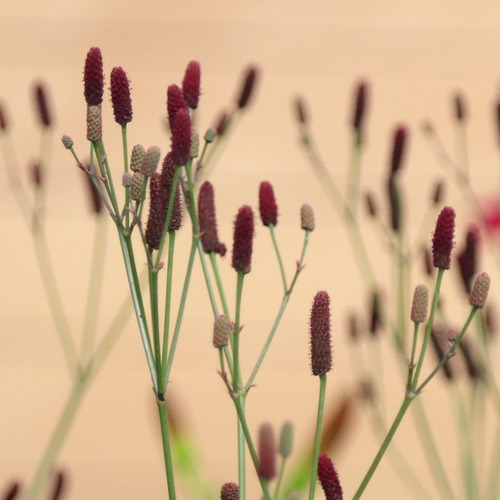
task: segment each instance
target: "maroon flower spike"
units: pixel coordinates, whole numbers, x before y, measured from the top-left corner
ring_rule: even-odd
[[[308,116],[305,103],[303,99],[301,97],[297,97],[294,102],[295,106],[295,112],[297,120],[300,124],[304,125],[308,123]]]
[[[98,47],[93,47],[88,51],[85,62],[84,73],[84,93],[85,99],[88,105],[98,105],[102,103],[104,90],[104,84],[103,63],[101,51]]]
[[[64,492],[67,481],[66,480],[66,474],[61,471],[56,473],[52,491],[50,496],[50,500],[58,500],[64,496]]]
[[[478,250],[479,236],[479,229],[474,225],[468,228],[465,245],[462,250],[458,253],[457,258],[460,273],[466,294],[470,294],[472,286],[472,281],[477,271]]]
[[[191,147],[191,121],[187,107],[178,111],[175,116],[172,129],[171,142],[171,147],[172,159],[176,165],[181,166],[186,165],[189,160]]]
[[[455,119],[459,122],[464,122],[466,118],[466,110],[463,97],[461,93],[456,93],[453,98],[454,110]]]
[[[162,164],[161,174],[163,183],[165,188],[173,183],[175,171],[176,166],[173,160],[172,152],[169,152],[165,157]]]
[[[3,500],[14,500],[18,498],[21,491],[21,486],[19,482],[15,481],[13,481],[5,491],[3,495]]]
[[[277,454],[274,433],[272,426],[268,423],[261,424],[259,431],[259,464],[258,473],[260,477],[271,481],[276,475],[276,458]]]
[[[449,206],[445,206],[440,213],[437,220],[432,242],[433,266],[442,269],[449,269],[451,264],[451,253],[454,245],[453,236],[454,238],[455,218],[455,212],[453,208]]]
[[[112,104],[115,121],[122,126],[124,126],[132,120],[132,105],[130,93],[130,84],[126,73],[122,67],[116,67],[112,69],[110,79],[110,87]]]
[[[337,472],[331,459],[325,454],[320,454],[318,461],[318,470],[317,472],[319,480],[324,492],[326,500],[343,500],[343,493]]]
[[[249,102],[254,91],[255,84],[258,74],[257,68],[251,65],[246,71],[241,89],[237,100],[237,104],[238,108],[242,109],[248,106]]]
[[[161,179],[160,174],[156,173],[150,178],[150,209],[146,227],[145,238],[147,244],[150,250],[158,249],[160,245],[164,226],[166,211],[166,194],[161,183]]]
[[[85,182],[87,186],[90,201],[91,209],[95,214],[99,214],[102,210],[103,204],[102,199],[95,185],[91,178],[91,176],[84,172],[85,178]]]
[[[176,231],[180,229],[182,225],[182,212],[181,193],[181,189],[179,182],[176,189],[172,212],[169,225],[169,231]],[[169,188],[166,193],[167,200],[166,207],[168,210],[168,201],[170,197],[171,187]],[[165,218],[166,216],[166,210],[165,212]]]
[[[377,291],[373,291],[371,297],[371,304],[370,323],[369,330],[372,335],[376,335],[380,329],[382,325],[381,311],[380,302],[380,296]]]
[[[247,205],[243,205],[238,212],[234,224],[233,244],[232,255],[232,267],[237,271],[248,273],[251,271],[251,266],[254,232],[254,216],[252,208]]]
[[[326,291],[320,291],[315,295],[310,316],[310,348],[311,368],[313,375],[318,376],[324,375],[332,369],[332,355],[330,325],[330,297]]]
[[[352,122],[353,129],[357,133],[359,138],[361,139],[364,119],[365,114],[366,110],[367,90],[367,83],[363,81],[358,83],[355,90],[355,103]]]
[[[42,170],[40,165],[37,161],[31,165],[31,176],[33,183],[37,189],[38,188],[41,187],[43,179],[42,174]]]
[[[447,349],[443,347],[444,342],[449,343],[447,339],[447,333],[442,330],[432,329],[431,335],[431,339],[435,354],[439,363],[445,355]],[[442,372],[446,379],[450,380],[454,378],[454,372],[449,361],[442,366]]]
[[[34,89],[35,91],[36,106],[37,106],[39,121],[40,119],[40,124],[44,127],[50,127],[52,123],[52,119],[51,114],[47,100],[46,89],[44,85],[40,83],[36,84]]]
[[[182,88],[182,92],[187,106],[193,109],[197,109],[200,93],[200,63],[197,61],[190,61],[186,69],[185,74],[183,81]]]
[[[222,136],[226,130],[228,123],[228,116],[226,112],[221,112],[221,113],[214,128],[215,129],[218,136]]]
[[[213,252],[224,256],[226,252],[226,246],[219,241],[217,229],[216,215],[215,211],[214,190],[212,185],[209,181],[205,181],[201,186],[198,198],[198,215],[201,241],[204,252],[209,253]]]
[[[183,109],[187,111],[187,106],[182,91],[178,85],[173,84],[168,87],[167,92],[167,112],[170,129],[172,130],[174,125],[174,119],[176,115],[179,110]]]
[[[400,170],[402,163],[408,137],[408,132],[406,126],[398,126],[394,132],[393,141],[393,150],[391,160],[391,170],[390,175],[393,176],[396,172]]]
[[[368,215],[370,215],[370,217],[376,217],[378,213],[377,206],[373,193],[369,192],[365,192],[365,204],[367,211]]]
[[[220,500],[240,500],[240,496],[239,487],[236,483],[232,482],[227,482],[229,483],[224,483],[221,488],[220,496]]]
[[[278,211],[273,189],[271,183],[267,181],[263,181],[260,185],[259,192],[259,209],[262,222],[266,227],[271,225],[276,226],[277,222],[277,215]]]
[[[0,130],[7,130],[8,126],[8,120],[5,111],[4,107],[0,102]]]

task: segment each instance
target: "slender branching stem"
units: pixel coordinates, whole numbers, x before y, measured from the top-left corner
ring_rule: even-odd
[[[274,249],[275,251],[279,266],[282,280],[284,293],[286,293],[288,289],[286,274],[284,267],[282,258],[278,243],[276,237],[275,231],[275,227],[272,223],[269,227]]]

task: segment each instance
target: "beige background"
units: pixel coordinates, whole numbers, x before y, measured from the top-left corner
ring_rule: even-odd
[[[312,175],[299,148],[290,99],[299,93],[307,99],[316,136],[326,162],[343,188],[350,141],[346,126],[351,114],[353,84],[362,76],[370,82],[369,124],[362,185],[381,190],[390,148],[389,136],[396,123],[405,122],[411,129],[410,154],[404,171],[412,233],[416,234],[435,177],[445,176],[419,129],[424,118],[432,120],[453,152],[451,94],[458,89],[465,94],[471,115],[469,147],[474,186],[482,193],[492,188],[499,164],[492,105],[498,92],[500,27],[500,8],[497,2],[454,2],[222,1],[32,1],[2,0],[0,7],[0,98],[8,112],[22,175],[38,153],[39,139],[29,93],[35,79],[48,83],[57,123],[48,190],[48,232],[62,292],[74,332],[78,336],[84,308],[92,233],[78,172],[57,139],[65,132],[73,137],[82,157],[86,152],[81,78],[84,56],[91,45],[102,48],[106,72],[121,64],[132,78],[134,119],[129,129],[129,141],[168,148],[168,139],[162,126],[167,85],[181,80],[186,63],[193,58],[201,61],[203,95],[197,123],[202,132],[231,100],[243,66],[256,62],[262,71],[255,103],[242,121],[212,176],[217,192],[221,238],[230,244],[232,219],[241,203],[256,205],[259,181],[266,179],[274,183],[280,209],[279,236],[287,268],[291,274],[301,243],[297,212],[304,201],[313,204],[318,219],[304,271],[269,356],[247,402],[252,431],[265,419],[279,427],[287,418],[295,421],[298,443],[303,442],[313,421],[318,386],[308,370],[307,317],[314,292],[325,288],[332,295],[335,368],[329,379],[327,406],[331,407],[354,386],[345,337],[346,314],[368,302],[351,256],[344,229]],[[32,244],[2,171],[0,186],[1,269],[2,273],[0,373],[0,488],[13,477],[28,482],[71,386],[47,307]],[[165,498],[165,487],[150,383],[135,323],[131,321],[106,365],[88,393],[58,462],[70,475],[70,499],[139,498]],[[170,385],[201,448],[201,460],[216,485],[236,478],[233,411],[217,373],[216,356],[210,345],[210,312],[203,283],[196,277],[188,302],[188,312]],[[280,280],[267,233],[258,227],[253,270],[247,281],[243,313],[245,364],[248,373],[279,307]],[[335,457],[347,498],[352,496],[377,447],[369,427],[358,410]],[[460,485],[455,421],[449,424],[451,402],[440,381],[431,385],[424,396],[452,479]],[[120,253],[110,224],[105,289],[99,326],[104,330],[126,291]],[[388,416],[394,414],[404,392],[395,360],[390,350],[382,351]],[[384,462],[365,498],[408,498],[408,492]],[[397,440],[430,490],[434,491],[409,418]],[[120,137],[107,105],[105,128],[109,158],[119,158]],[[370,251],[380,263],[380,278],[390,294],[390,271],[380,246],[368,227]],[[460,235],[465,231],[470,213],[452,186],[447,199],[457,207]],[[236,280],[226,258],[224,274],[230,296]],[[443,289],[452,296],[458,282],[453,275]],[[467,311],[458,307],[450,313],[459,324]],[[259,497],[251,475],[249,499]],[[187,247],[189,239],[185,230],[178,243]],[[497,275],[493,259],[488,270]]]

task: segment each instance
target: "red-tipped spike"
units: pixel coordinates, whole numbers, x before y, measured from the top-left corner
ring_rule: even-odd
[[[172,158],[175,164],[181,166],[186,165],[189,159],[191,147],[191,121],[187,107],[178,111],[175,116],[172,129],[171,142],[171,148]]]
[[[133,113],[132,110],[132,105],[130,93],[130,83],[126,73],[122,67],[116,67],[112,69],[110,79],[110,87],[112,104],[115,121],[122,126],[131,121]]]
[[[187,106],[182,91],[179,86],[175,84],[171,84],[167,90],[167,110],[169,125],[172,131],[174,124],[174,119],[176,115],[179,110],[183,109],[187,110]]]
[[[274,194],[273,188],[271,183],[267,181],[263,181],[260,185],[259,190],[259,209],[262,222],[266,227],[271,225],[276,226],[277,222],[277,218],[278,210],[276,200]]]
[[[396,172],[400,170],[402,164],[408,138],[408,131],[406,127],[401,125],[396,128],[394,132],[393,139],[393,148],[391,160],[391,170],[390,175],[393,176]]]
[[[258,69],[254,66],[249,66],[245,72],[243,81],[237,101],[238,108],[242,109],[247,107],[253,94],[255,85],[258,75]]]
[[[355,89],[355,103],[352,122],[353,129],[357,133],[360,138],[362,137],[364,119],[366,111],[367,91],[367,83],[364,81],[360,81],[357,85]]]
[[[47,96],[46,87],[41,83],[37,83],[34,88],[35,94],[35,98],[40,124],[44,127],[50,127],[52,124],[52,116],[49,106]]]
[[[254,230],[254,216],[252,208],[248,205],[244,205],[239,210],[234,223],[232,258],[232,266],[236,271],[240,271],[246,274],[251,271],[251,266],[253,246]]]
[[[156,173],[150,177],[150,209],[145,234],[145,239],[147,244],[151,250],[159,248],[161,241],[165,219],[166,211],[166,194],[161,183],[161,179],[160,174]]]
[[[276,446],[273,428],[268,422],[261,425],[259,432],[259,464],[258,473],[260,477],[271,481],[276,475]]]
[[[218,236],[216,219],[214,195],[214,190],[212,185],[209,181],[205,181],[201,186],[198,198],[198,213],[200,233],[200,238],[204,252],[209,253],[214,252],[224,256],[226,251],[225,245],[220,243]]]
[[[183,81],[182,88],[182,92],[186,103],[190,108],[195,109],[198,107],[198,103],[200,94],[200,63],[197,61],[190,61],[186,69],[185,74]]]
[[[84,71],[84,93],[85,99],[88,105],[98,105],[102,103],[104,90],[104,82],[103,63],[101,51],[98,47],[92,47],[88,52],[86,57]]]
[[[332,354],[330,324],[330,297],[326,291],[320,291],[315,295],[310,316],[310,353],[312,374],[316,376],[323,375],[330,371],[332,367]]]
[[[343,500],[343,493],[337,472],[331,459],[325,454],[320,454],[318,461],[318,477],[324,492],[326,500]]]
[[[434,267],[444,269],[449,269],[451,264],[451,254],[454,244],[455,213],[454,209],[449,206],[445,206],[442,210],[438,217],[433,237],[432,245],[433,263]]]

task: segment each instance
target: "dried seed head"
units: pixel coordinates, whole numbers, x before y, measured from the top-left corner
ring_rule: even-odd
[[[400,170],[405,152],[406,148],[406,144],[408,139],[408,131],[406,127],[401,125],[395,129],[393,137],[393,148],[391,160],[391,165],[390,175],[393,176],[396,172]]]
[[[294,428],[294,427],[292,422],[285,422],[282,427],[280,436],[279,447],[279,454],[285,459],[292,455]]]
[[[232,267],[237,271],[245,273],[249,273],[251,270],[251,266],[253,246],[254,230],[254,216],[252,208],[247,205],[243,205],[239,210],[235,219],[233,237],[232,260]]]
[[[150,207],[145,234],[145,239],[150,250],[157,250],[160,245],[164,226],[166,211],[166,194],[162,186],[160,174],[156,173],[151,176],[149,185]]]
[[[259,209],[262,222],[266,227],[271,225],[276,226],[277,222],[277,218],[278,210],[273,188],[271,183],[267,181],[263,181],[260,185],[259,190]]]
[[[222,485],[220,495],[220,500],[240,500],[240,496],[239,487],[236,483],[232,482],[227,482]]]
[[[220,315],[214,320],[213,337],[213,346],[216,348],[221,348],[228,345],[229,336],[231,332],[231,327],[230,323],[228,319],[225,315]]]
[[[102,111],[100,105],[87,105],[87,139],[91,142],[96,142],[102,139]]]
[[[274,433],[272,426],[268,423],[263,423],[259,429],[259,442],[258,446],[259,462],[258,475],[267,480],[272,480],[276,475],[276,459],[277,457]]]
[[[204,135],[204,140],[206,143],[210,143],[214,141],[216,136],[217,136],[217,131],[213,128],[208,128]]]
[[[126,73],[122,67],[116,67],[111,70],[110,83],[111,99],[115,121],[122,126],[124,126],[132,120],[132,105],[130,93],[130,83]]]
[[[367,84],[365,81],[361,81],[356,85],[355,92],[355,102],[352,121],[352,126],[354,130],[358,135],[361,139],[363,129],[364,117],[366,112],[367,90]]]
[[[72,148],[74,144],[72,138],[66,135],[63,135],[61,139],[62,142],[65,148],[69,150],[70,149]]]
[[[454,116],[457,121],[459,122],[463,122],[467,119],[466,113],[466,109],[463,96],[461,93],[457,92],[453,97],[454,112]]]
[[[159,162],[160,156],[160,150],[157,146],[152,146],[148,148],[145,154],[139,171],[146,177],[150,177],[154,174],[157,168]]]
[[[310,354],[312,374],[316,376],[324,375],[332,369],[332,354],[330,324],[330,297],[326,291],[320,291],[315,295],[310,316]]]
[[[191,158],[195,158],[198,156],[199,152],[199,135],[197,131],[193,130],[192,132],[191,139],[191,144],[189,156]]]
[[[171,84],[167,90],[167,111],[169,126],[172,131],[174,124],[174,119],[176,115],[179,110],[183,109],[187,111],[187,106],[185,101],[183,95],[182,91],[179,86],[175,84]]]
[[[179,110],[176,114],[173,121],[171,140],[171,148],[172,158],[175,164],[181,166],[186,165],[189,159],[191,148],[191,120],[187,108]]]
[[[132,200],[138,202],[142,202],[145,196],[144,189],[145,183],[145,179],[144,175],[138,172],[133,172],[133,180],[130,193]]]
[[[248,106],[250,100],[254,92],[255,85],[258,75],[258,69],[254,66],[250,66],[245,70],[243,82],[241,87],[237,101],[237,105],[240,110]]]
[[[490,285],[490,279],[489,275],[485,271],[477,276],[471,291],[470,298],[470,303],[471,305],[480,309],[484,307],[487,297]]]
[[[35,98],[37,112],[40,124],[44,127],[50,127],[52,124],[52,114],[49,108],[46,89],[45,85],[39,82],[34,86]]]
[[[0,130],[6,131],[8,128],[8,119],[5,110],[5,109],[1,102],[0,105]]]
[[[84,71],[84,94],[86,102],[90,106],[98,105],[102,103],[104,90],[104,79],[102,55],[100,49],[96,47],[92,47],[88,52],[86,57]]]
[[[315,229],[315,219],[314,212],[312,208],[308,203],[304,203],[301,207],[300,212],[301,225],[301,229],[311,232]]]
[[[205,181],[201,186],[198,197],[198,215],[201,241],[204,252],[209,253],[214,252],[224,256],[226,251],[225,245],[220,243],[218,236],[217,227],[215,208],[214,191],[212,184],[208,181]]]
[[[319,480],[325,495],[326,500],[343,500],[343,493],[338,474],[331,459],[325,454],[320,454],[318,460],[318,467],[317,472]]]
[[[415,288],[414,292],[412,305],[411,312],[411,320],[415,323],[421,323],[425,322],[427,317],[428,301],[428,287],[424,284],[420,284]]]
[[[453,208],[449,206],[445,206],[440,213],[437,220],[432,242],[433,265],[437,268],[444,269],[449,269],[451,264],[451,252],[454,245],[453,236],[454,238],[455,218],[455,212]]]
[[[183,81],[182,88],[182,92],[186,103],[190,108],[195,109],[198,107],[198,103],[200,94],[200,72],[201,74],[200,63],[197,61],[190,61],[186,69]]]
[[[308,114],[307,112],[305,103],[302,97],[296,97],[294,101],[295,115],[297,120],[300,124],[304,125],[308,123]]]
[[[144,147],[140,144],[135,144],[132,149],[130,164],[130,170],[134,172],[139,172],[145,155],[145,151]]]

